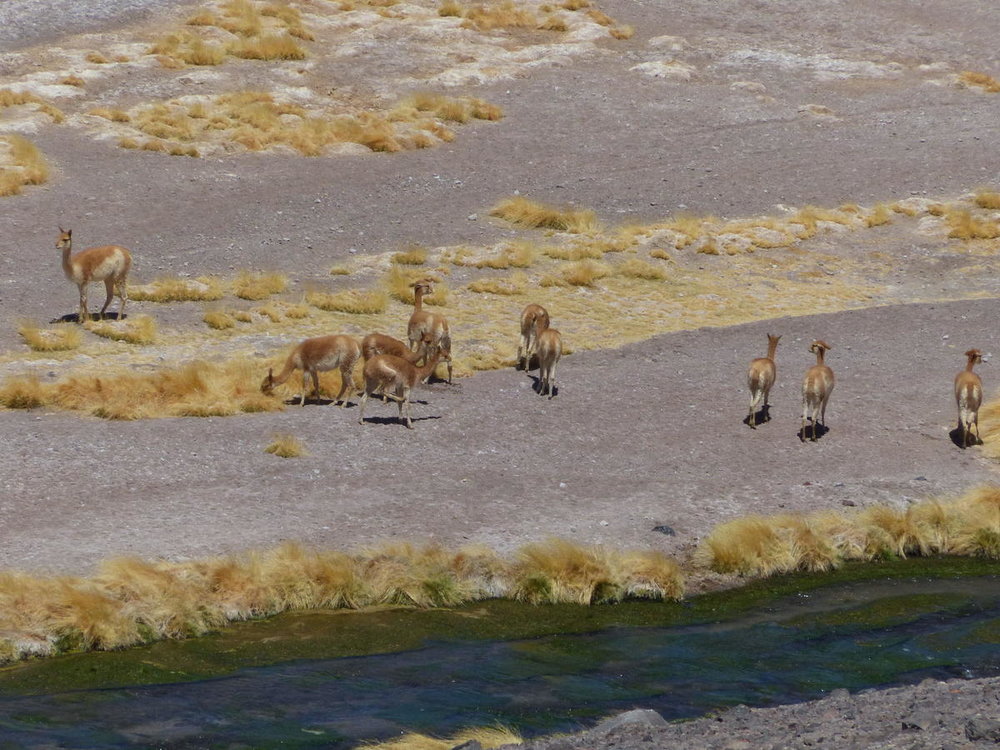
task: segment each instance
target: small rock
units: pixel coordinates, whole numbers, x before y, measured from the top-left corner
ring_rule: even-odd
[[[937,725],[937,719],[931,712],[918,712],[906,717],[902,719],[902,729],[907,730],[913,730],[926,731]]]
[[[991,741],[995,743],[1000,743],[1000,720],[978,716],[968,720],[965,726],[965,735],[971,741]]]
[[[608,732],[625,727],[633,728],[638,727],[666,727],[669,723],[658,713],[651,709],[636,709],[614,716],[601,722],[593,730],[595,731]]]
[[[841,501],[842,505],[850,507],[854,507],[856,506],[856,502],[850,499],[844,499]]]
[[[914,481],[928,481],[926,477],[921,475],[914,478]]]
[[[652,531],[664,534],[668,536],[676,536],[676,531],[672,527],[665,525],[658,525],[653,527]]]

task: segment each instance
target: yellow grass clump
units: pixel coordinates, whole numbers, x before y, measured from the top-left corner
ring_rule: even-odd
[[[351,271],[348,267],[341,265],[330,267],[329,274],[336,276],[341,275],[350,275]]]
[[[408,110],[430,114],[446,122],[466,123],[474,119],[496,121],[502,119],[502,112],[501,108],[484,100],[471,97],[452,97],[426,92],[419,92],[400,101],[394,113],[396,117],[405,117]]]
[[[974,201],[978,207],[990,210],[1000,210],[1000,192],[985,188],[981,188],[975,191]]]
[[[667,276],[666,271],[663,267],[637,258],[630,258],[625,261],[616,267],[616,272],[620,275],[629,278],[641,279],[655,281],[665,280]]]
[[[224,311],[218,310],[210,310],[205,312],[202,319],[209,327],[218,330],[223,330],[235,327],[236,322],[232,315]]]
[[[148,284],[129,287],[128,295],[131,300],[158,302],[162,303],[188,301],[215,301],[223,298],[224,294],[223,286],[220,280],[214,277],[203,276],[196,279],[187,279],[176,277],[161,277]]]
[[[413,247],[405,251],[394,253],[391,259],[393,263],[403,265],[423,265],[427,259],[427,253],[426,249],[419,247]]]
[[[242,271],[233,282],[233,291],[236,296],[242,299],[253,301],[263,300],[272,295],[284,292],[288,285],[288,276],[278,273],[256,273],[249,271]]]
[[[888,224],[892,222],[891,211],[884,203],[878,203],[869,212],[864,215],[863,220],[864,224],[869,228]]]
[[[39,149],[27,139],[16,134],[0,135],[0,198],[20,194],[24,186],[44,184],[48,180],[50,171],[46,160]]]
[[[89,114],[95,116],[114,122],[119,122],[124,123],[129,122],[131,118],[127,113],[121,110],[107,107],[97,107],[89,111]]]
[[[975,216],[970,210],[952,207],[945,214],[945,221],[949,231],[947,237],[964,240],[985,239],[994,239],[1000,236],[1000,224],[991,219]]]
[[[525,294],[528,290],[529,280],[527,275],[523,272],[517,272],[507,277],[500,277],[480,279],[469,283],[467,289],[473,292],[508,296]]]
[[[70,324],[62,324],[49,329],[40,328],[37,324],[31,321],[25,321],[18,327],[18,332],[32,351],[45,352],[66,351],[78,348],[83,340],[78,326]]]
[[[503,746],[523,744],[523,738],[516,730],[501,726],[481,727],[467,729],[447,738],[439,738],[417,733],[410,733],[391,740],[363,745],[366,750],[447,750],[468,743],[475,743],[476,746],[489,750]]]
[[[852,560],[866,561],[938,554],[981,556],[1000,560],[1000,488],[985,486],[950,502],[931,500],[901,509],[884,506],[875,506],[853,514],[823,513],[742,518],[717,526],[696,552],[695,561],[718,572],[753,577],[764,577],[792,571],[825,571]]]
[[[462,25],[467,28],[471,28],[481,31],[489,31],[499,28],[536,28],[539,22],[537,17],[532,8],[517,4],[511,0],[501,0],[501,2],[488,5],[477,5],[467,9],[462,14],[464,18]]]
[[[405,269],[393,264],[383,279],[383,286],[391,298],[406,304],[414,304],[413,284],[420,280],[427,280],[432,283],[433,293],[423,298],[424,303],[436,306],[442,306],[447,304],[448,288],[439,278],[428,277],[426,271],[419,269]]]
[[[270,615],[293,609],[344,609],[390,604],[422,607],[449,606],[491,598],[514,596],[528,601],[594,603],[632,598],[680,598],[684,586],[677,564],[657,552],[627,552],[581,547],[561,539],[524,547],[513,559],[505,559],[483,546],[449,551],[439,547],[393,543],[351,554],[306,548],[290,542],[268,550],[178,563],[127,558],[105,561],[94,578],[39,578],[17,573],[0,573],[0,661],[16,660],[30,654],[50,654],[69,649],[113,649],[158,639],[200,635],[227,622]]]
[[[292,458],[305,456],[307,453],[302,443],[294,435],[288,434],[279,434],[274,436],[272,442],[266,447],[264,452],[283,458]]]
[[[268,34],[258,37],[236,40],[227,50],[229,54],[239,58],[259,60],[302,60],[307,57],[307,53],[295,40],[289,33],[285,32],[280,34]]]
[[[492,209],[489,214],[523,227],[549,229],[574,233],[585,233],[598,231],[599,227],[595,212],[588,210],[558,209],[520,196],[504,199]]]
[[[593,287],[597,281],[612,274],[611,269],[606,265],[589,260],[583,260],[578,262],[566,264],[560,268],[560,278],[567,284],[575,286]]]
[[[128,318],[123,321],[115,320],[107,320],[87,322],[83,325],[87,330],[99,336],[116,341],[139,345],[148,345],[155,341],[157,333],[156,321],[149,315],[139,315],[132,318]]]
[[[379,290],[367,290],[354,289],[331,293],[326,293],[314,291],[307,293],[306,298],[307,303],[321,310],[363,315],[384,313],[387,308],[389,299],[386,292]]]
[[[985,73],[972,71],[962,71],[958,77],[959,82],[966,87],[975,88],[979,88],[988,93],[996,93],[1000,92],[1000,81]]]

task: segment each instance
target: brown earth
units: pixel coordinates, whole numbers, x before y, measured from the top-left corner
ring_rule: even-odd
[[[537,397],[531,374],[501,370],[419,389],[413,432],[395,423],[395,407],[374,407],[368,425],[357,425],[356,408],[290,407],[273,414],[116,422],[43,411],[2,411],[6,458],[2,472],[0,568],[86,573],[110,555],[181,558],[271,545],[285,538],[344,549],[388,539],[479,542],[504,551],[550,535],[623,547],[653,547],[684,556],[714,525],[737,516],[909,502],[954,494],[997,477],[994,464],[950,441],[955,418],[950,382],[971,345],[990,353],[998,347],[995,242],[966,254],[890,229],[883,244],[891,259],[869,275],[900,304],[672,333],[617,349],[576,353],[560,363],[556,399]],[[298,293],[339,260],[416,243],[432,246],[491,243],[523,234],[485,217],[491,205],[516,192],[537,200],[594,209],[606,223],[649,222],[682,212],[736,217],[775,213],[777,206],[864,204],[913,196],[948,199],[1000,181],[994,138],[1000,97],[954,84],[960,70],[1000,73],[996,40],[1000,9],[985,3],[831,2],[666,3],[610,0],[600,8],[637,31],[630,40],[602,39],[580,52],[517,70],[517,76],[448,91],[482,97],[503,107],[503,121],[464,126],[453,143],[394,154],[353,154],[307,159],[287,154],[248,154],[189,159],[120,149],[78,127],[41,124],[28,132],[56,168],[49,184],[0,201],[0,343],[6,375],[29,367],[62,372],[63,361],[28,354],[15,331],[18,318],[48,320],[75,310],[75,291],[62,277],[53,245],[56,225],[71,226],[81,246],[113,241],[133,248],[141,280],[163,273],[229,273],[249,266],[288,273]],[[806,348],[815,336],[828,340],[838,381],[828,412],[830,431],[815,444],[799,442],[799,377],[812,360]],[[771,421],[752,432],[745,424],[744,368],[765,346],[768,331],[782,334]],[[16,80],[53,51],[12,46],[0,55],[0,86]],[[126,28],[94,18],[78,3],[65,9],[104,30],[84,41],[28,36],[69,47],[122,38]],[[129,312],[146,312],[182,332],[201,308],[133,303]],[[310,455],[285,461],[262,451],[278,431],[300,437]],[[362,89],[365,55],[336,70],[338,85]],[[154,85],[140,70],[114,85],[123,90]],[[388,76],[398,62],[373,53],[374,75]],[[267,357],[289,341],[260,338],[254,352]],[[849,256],[858,240],[838,236],[827,241]],[[24,3],[23,28],[40,28],[32,3]],[[632,69],[650,62],[663,78]]]

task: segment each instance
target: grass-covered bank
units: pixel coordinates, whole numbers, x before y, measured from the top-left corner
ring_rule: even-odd
[[[732,620],[752,611],[765,609],[777,600],[837,584],[884,580],[944,579],[996,575],[999,567],[995,561],[973,558],[939,557],[869,563],[852,562],[825,574],[787,574],[749,582],[745,586],[698,595],[683,601],[626,601],[613,606],[569,604],[528,605],[522,602],[496,599],[448,608],[385,607],[359,612],[320,610],[290,612],[270,618],[241,622],[200,638],[161,641],[135,648],[103,652],[75,653],[49,659],[37,659],[0,670],[0,692],[7,695],[41,694],[80,689],[200,680],[226,675],[242,668],[265,666],[300,659],[323,659],[398,652],[414,649],[431,640],[519,640],[557,634],[587,633],[613,627],[671,627]],[[896,619],[908,613],[889,612],[884,615]],[[920,614],[917,606],[908,615]]]

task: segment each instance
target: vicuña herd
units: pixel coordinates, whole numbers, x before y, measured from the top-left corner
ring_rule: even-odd
[[[382,333],[370,333],[360,342],[352,336],[337,334],[306,339],[295,347],[276,376],[270,368],[260,388],[266,394],[286,382],[295,370],[302,370],[301,404],[305,406],[310,378],[314,397],[320,396],[319,372],[339,369],[343,381],[334,402],[346,406],[354,368],[359,359],[364,360],[364,387],[360,399],[359,422],[363,422],[364,409],[369,397],[375,394],[397,402],[400,418],[411,429],[410,392],[417,382],[425,382],[443,360],[447,366],[447,383],[453,383],[452,343],[448,323],[443,315],[422,309],[424,298],[434,293],[431,281],[424,279],[414,283],[414,308],[407,325],[408,344]],[[128,249],[115,245],[95,247],[72,254],[72,231],[60,229],[56,247],[61,250],[64,274],[79,287],[79,323],[91,320],[87,304],[87,285],[103,280],[107,297],[99,313],[103,319],[116,291],[121,303],[117,317],[122,320],[127,300],[127,276],[133,260]],[[550,326],[550,314],[540,305],[528,304],[521,313],[516,368],[527,370],[537,360],[539,395],[555,396],[555,372],[562,353],[561,333]],[[816,339],[808,349],[816,355],[816,363],[806,371],[802,385],[801,440],[815,441],[826,430],[825,411],[835,384],[834,372],[823,360],[831,345]],[[981,445],[977,416],[982,400],[982,382],[972,368],[984,360],[979,349],[966,351],[967,367],[956,376],[954,386],[962,448],[969,446],[970,439]],[[752,429],[769,420],[769,395],[777,374],[775,356],[780,336],[768,335],[767,356],[752,359],[746,376],[750,398],[747,423]]]

